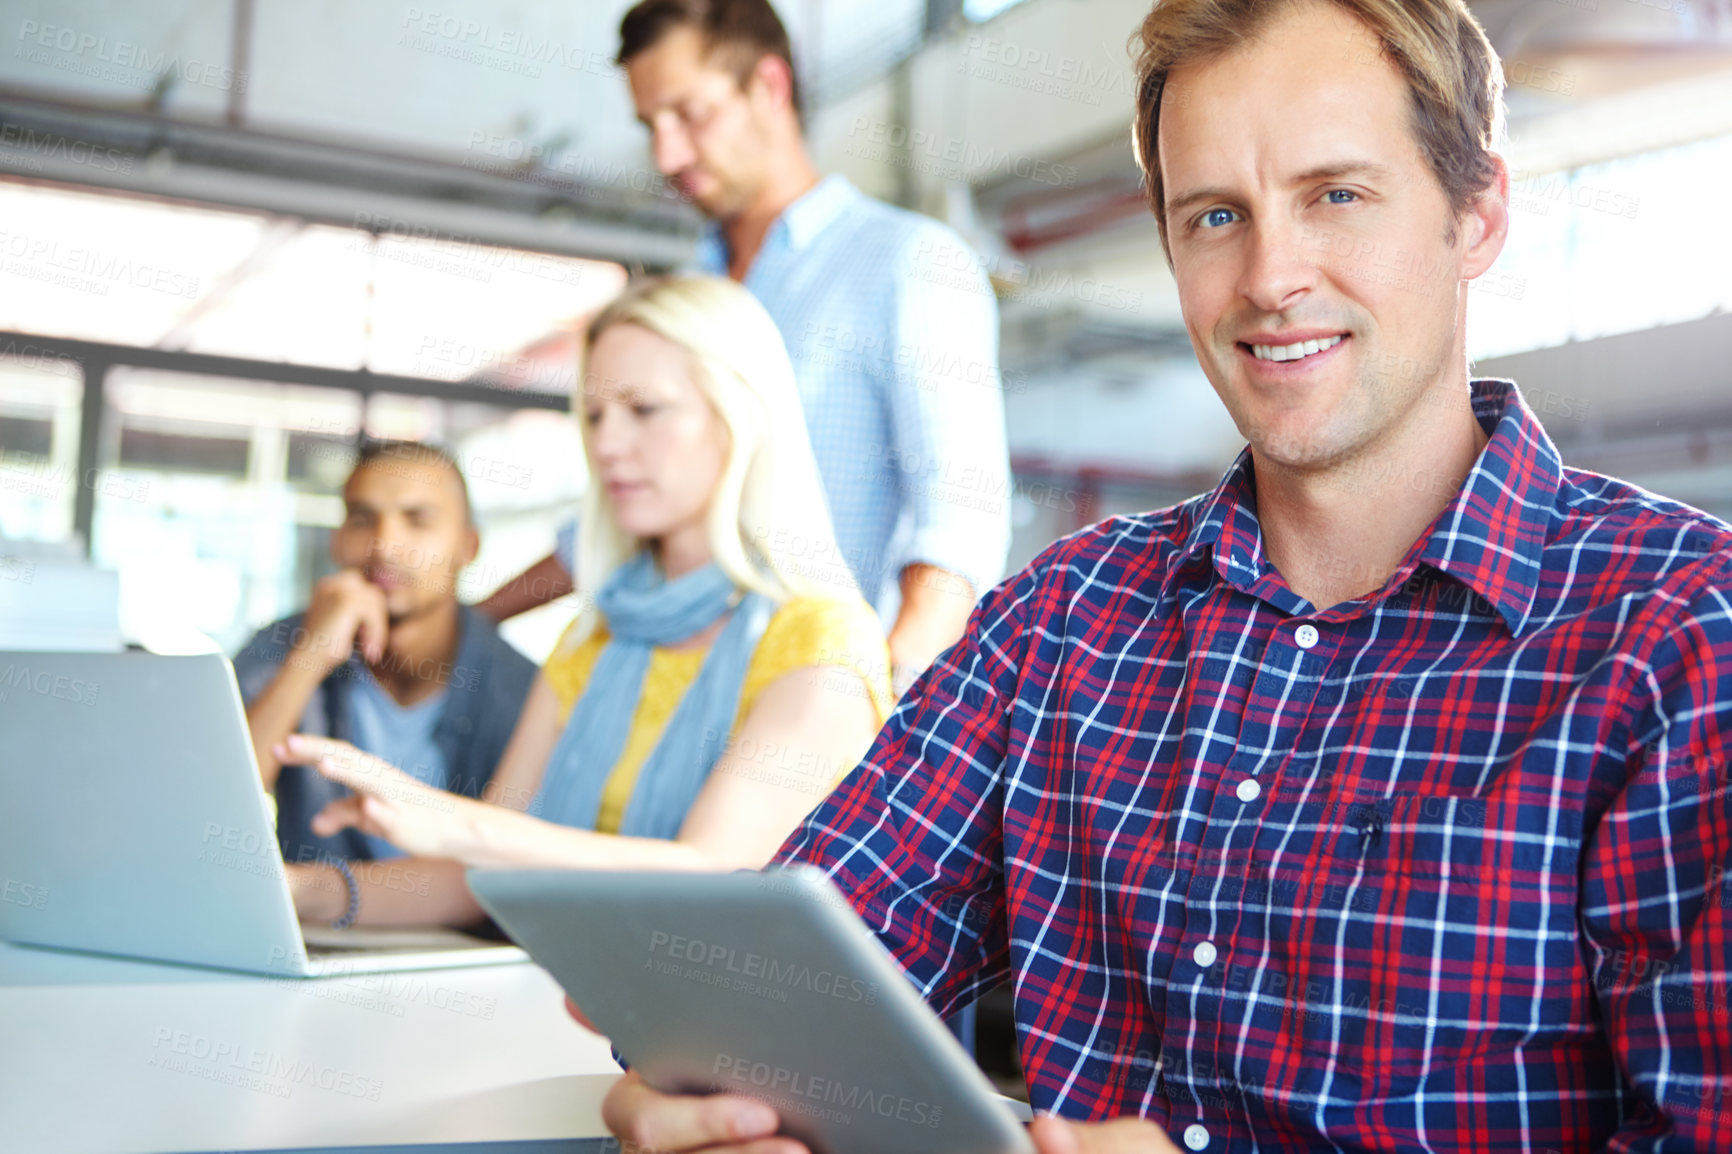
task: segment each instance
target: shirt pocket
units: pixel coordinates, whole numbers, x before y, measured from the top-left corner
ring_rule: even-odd
[[[1373,1082],[1422,1074],[1454,1075],[1463,1066],[1521,1045],[1565,1044],[1591,1026],[1577,932],[1577,897],[1582,828],[1581,814],[1540,800],[1405,794],[1351,806],[1304,914],[1310,919],[1306,982],[1297,985],[1301,1031],[1309,1052],[1333,1054],[1339,1066]]]

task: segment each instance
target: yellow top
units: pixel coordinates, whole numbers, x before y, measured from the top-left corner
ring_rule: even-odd
[[[873,706],[875,725],[883,725],[892,706],[888,674],[889,657],[883,630],[876,615],[864,601],[805,597],[786,602],[773,613],[748,664],[734,725],[736,731],[766,687],[792,671],[812,667],[829,667],[837,678],[860,685]],[[708,647],[677,651],[656,646],[653,650],[625,745],[604,786],[595,827],[599,833],[617,833],[643,765],[701,667]],[[564,637],[543,669],[559,701],[562,725],[584,690],[595,663],[609,636],[604,622],[570,654],[561,654]]]

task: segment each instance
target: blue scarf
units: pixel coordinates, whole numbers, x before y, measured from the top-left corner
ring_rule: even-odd
[[[610,635],[552,753],[530,813],[575,828],[594,829],[605,784],[625,747],[654,649],[686,639],[734,609],[640,772],[619,829],[621,835],[673,839],[727,742],[737,710],[747,667],[775,606],[766,596],[748,592],[743,595],[715,563],[668,582],[645,551],[615,571],[596,597]]]

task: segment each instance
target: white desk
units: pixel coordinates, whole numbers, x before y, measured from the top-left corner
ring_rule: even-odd
[[[532,964],[309,980],[273,979],[0,945],[0,1150],[10,1154],[145,1154],[600,1137],[599,1102],[619,1073],[605,1040],[580,1028],[565,1014],[557,984]]]

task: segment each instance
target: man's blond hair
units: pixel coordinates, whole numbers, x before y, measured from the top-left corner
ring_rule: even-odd
[[[1446,195],[1455,221],[1496,179],[1494,148],[1502,127],[1504,82],[1500,63],[1483,30],[1462,0],[1158,0],[1135,36],[1137,101],[1133,124],[1135,148],[1164,248],[1170,252],[1158,147],[1159,118],[1168,76],[1178,66],[1213,59],[1249,42],[1279,16],[1305,3],[1331,3],[1354,17],[1367,30],[1367,50],[1378,50],[1404,77],[1411,95],[1410,112],[1415,137]]]

